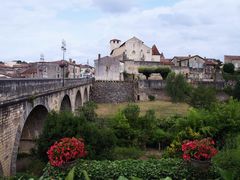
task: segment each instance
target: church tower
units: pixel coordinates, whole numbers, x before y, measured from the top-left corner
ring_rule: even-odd
[[[120,47],[121,43],[121,40],[116,39],[112,39],[111,41],[110,39],[110,50],[112,53],[112,49],[113,50]]]

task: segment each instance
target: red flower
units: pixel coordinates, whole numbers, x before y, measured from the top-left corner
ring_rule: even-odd
[[[63,138],[58,142],[54,143],[47,152],[50,163],[52,166],[56,166],[58,167],[65,163],[69,161],[74,160],[78,158],[81,158],[86,156],[86,152],[84,148],[84,143],[83,139],[79,139],[72,137],[74,138]]]
[[[217,150],[214,146],[215,142],[210,138],[205,138],[201,140],[188,141],[184,141],[184,144],[182,144],[183,158],[184,160],[188,160],[191,158],[199,160],[206,160],[210,159],[217,154],[218,151]]]

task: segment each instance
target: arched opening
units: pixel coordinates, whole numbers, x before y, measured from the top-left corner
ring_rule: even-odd
[[[80,91],[78,91],[76,95],[75,102],[75,110],[79,109],[82,105],[82,100]]]
[[[61,103],[60,110],[61,111],[70,111],[71,113],[72,108],[71,107],[71,103],[70,99],[68,95],[65,95]]]
[[[20,136],[20,140],[16,140],[15,145],[17,149],[18,147],[16,157],[13,154],[12,165],[12,170],[13,174],[17,169],[17,172],[23,172],[28,168],[31,161],[31,153],[37,148],[36,145],[36,141],[42,132],[44,124],[47,118],[48,112],[47,108],[42,105],[35,106],[28,116],[25,122],[22,132],[20,128],[19,129],[17,133],[17,134],[20,133],[16,136]]]
[[[48,111],[45,106],[39,105],[38,105],[31,111],[26,120],[23,128],[21,136],[20,141],[18,152],[19,153],[25,153],[29,154],[32,148],[35,148],[35,140],[38,138],[42,131],[44,123],[47,117]]]
[[[0,177],[3,177],[3,171],[2,166],[0,161]]]
[[[84,92],[83,101],[84,103],[88,101],[88,95],[87,88],[85,88]]]

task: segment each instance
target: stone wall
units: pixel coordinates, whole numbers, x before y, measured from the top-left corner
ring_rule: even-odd
[[[136,96],[137,92],[136,93],[137,87],[137,83],[133,81],[95,81],[92,88],[90,95],[91,100],[92,100],[97,103],[114,103],[127,102],[131,102],[136,100]]]

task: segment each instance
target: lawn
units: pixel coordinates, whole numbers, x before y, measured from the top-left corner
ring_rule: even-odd
[[[141,116],[143,113],[144,115],[147,110],[151,109],[155,110],[157,118],[158,117],[165,117],[177,114],[182,115],[186,115],[187,112],[190,106],[185,103],[174,103],[166,101],[149,101],[147,102],[137,102],[136,104],[139,106],[141,111]],[[121,103],[117,104],[98,104],[98,109],[96,110],[97,114],[101,117],[110,117],[114,116],[114,114],[120,110],[121,110],[129,103]]]

